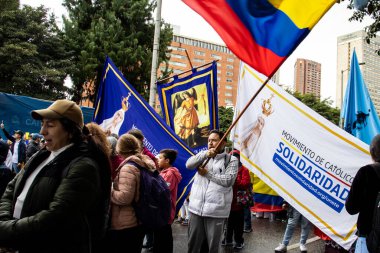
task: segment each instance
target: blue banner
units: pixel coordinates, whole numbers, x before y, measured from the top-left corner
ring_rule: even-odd
[[[50,106],[54,102],[30,97],[26,96],[21,96],[4,93],[0,92],[0,122],[3,122],[7,131],[12,135],[14,130],[20,130],[24,132],[26,138],[29,133],[39,133],[41,128],[41,121],[33,119],[30,114],[32,110],[44,109]],[[85,107],[81,107],[82,112],[84,117],[85,124],[92,121],[94,110],[93,108]],[[6,140],[5,136],[0,129],[0,136]]]
[[[354,50],[351,62],[349,78],[347,86],[341,113],[341,119],[343,122],[343,126],[344,130],[368,144],[369,144],[374,136],[380,132],[380,123],[379,118],[364,81],[360,69],[355,50]]]
[[[185,164],[187,159],[194,154],[186,145],[162,119],[154,110],[138,93],[128,81],[124,77],[111,60],[107,57],[104,68],[95,105],[96,105],[94,117],[94,121],[107,131],[121,135],[133,128],[140,129],[144,135],[144,145],[156,156],[161,149],[170,148],[178,151],[178,156],[173,166],[177,167],[182,175],[182,180],[179,185],[178,190],[177,209],[181,206],[189,191],[192,180],[196,170],[187,170]]]
[[[215,61],[211,66],[199,71],[193,69],[191,74],[182,78],[175,76],[172,82],[165,84],[158,83],[157,90],[165,121],[186,144],[193,149],[195,153],[208,148],[207,147],[208,131],[219,128],[218,119],[217,84],[217,66]]]

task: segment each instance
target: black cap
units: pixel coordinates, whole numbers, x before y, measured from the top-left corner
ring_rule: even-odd
[[[25,134],[20,130],[15,130],[14,133],[16,134],[20,134],[18,135],[22,136]]]

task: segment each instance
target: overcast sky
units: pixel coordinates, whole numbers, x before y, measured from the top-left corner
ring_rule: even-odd
[[[330,97],[335,101],[336,74],[337,42],[337,37],[352,32],[362,29],[371,22],[368,18],[362,23],[354,21],[349,23],[348,19],[352,13],[346,7],[348,1],[334,5],[314,28],[308,36],[285,62],[280,69],[280,84],[292,85],[294,78],[294,64],[297,58],[303,58],[322,63],[321,97],[324,98]],[[191,9],[180,0],[163,0],[162,11],[162,18],[169,23],[180,26],[180,32],[182,35],[217,43],[224,44],[220,38],[210,25],[200,16]],[[21,0],[21,4],[28,4],[32,6],[44,5],[47,7],[59,17],[66,13],[61,0],[50,1],[40,0]]]

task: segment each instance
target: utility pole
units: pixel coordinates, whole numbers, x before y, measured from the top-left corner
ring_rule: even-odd
[[[149,105],[153,107],[154,109],[155,101],[156,90],[157,70],[158,59],[159,45],[160,38],[161,22],[161,16],[162,0],[157,0],[157,4],[156,17],[155,25],[154,40],[153,45],[152,62],[151,73],[150,88]]]

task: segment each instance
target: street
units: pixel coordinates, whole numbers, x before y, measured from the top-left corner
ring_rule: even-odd
[[[235,250],[231,247],[223,247],[221,252],[226,253],[234,252],[249,253],[273,253],[275,248],[281,241],[286,227],[286,223],[279,220],[271,221],[268,219],[258,219],[253,216],[252,221],[253,232],[249,233],[244,233],[245,243],[245,247],[241,250]],[[172,225],[174,242],[174,253],[183,253],[187,252],[187,227],[176,223]],[[309,235],[309,239],[307,245],[309,253],[320,253],[324,252],[324,242],[314,235],[312,229]],[[293,253],[300,252],[298,245],[294,245],[299,242],[300,234],[300,226],[295,231],[288,247],[288,253]],[[146,249],[141,252],[148,252]]]

